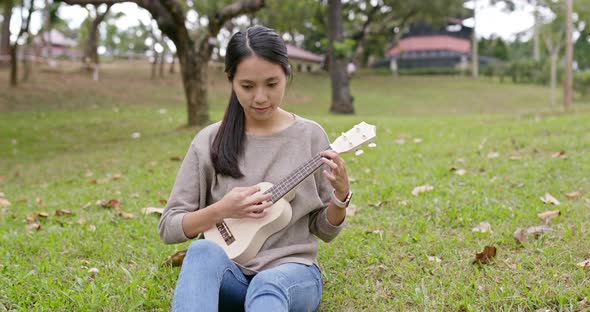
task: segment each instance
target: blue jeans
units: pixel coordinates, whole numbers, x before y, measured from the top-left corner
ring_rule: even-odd
[[[224,250],[211,241],[200,239],[191,244],[184,259],[176,287],[173,300],[173,311],[248,311],[315,311],[318,307],[321,299],[322,289],[322,280],[319,268],[315,265],[310,266],[296,263],[286,263],[251,276],[244,275],[236,264],[230,260]]]

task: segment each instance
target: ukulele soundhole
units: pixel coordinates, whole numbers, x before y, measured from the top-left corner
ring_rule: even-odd
[[[227,245],[231,245],[234,241],[235,243],[235,238],[231,232],[230,231],[225,222],[221,222],[216,224],[217,228],[219,231],[222,237]]]

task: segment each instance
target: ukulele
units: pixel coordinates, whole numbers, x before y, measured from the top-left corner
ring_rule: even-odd
[[[273,205],[266,209],[266,216],[260,219],[244,218],[237,219],[227,218],[204,232],[204,238],[213,241],[225,250],[230,259],[240,264],[244,264],[256,256],[265,241],[272,235],[278,232],[289,224],[293,212],[289,202],[295,197],[295,189],[299,184],[323,165],[321,154],[317,154],[297,168],[275,185],[267,182],[259,182],[260,192],[272,193],[272,200]],[[345,133],[340,136],[330,145],[330,149],[340,154],[354,150],[374,139],[376,135],[376,126],[361,122]]]

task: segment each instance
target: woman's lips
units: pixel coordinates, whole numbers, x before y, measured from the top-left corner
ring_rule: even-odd
[[[254,107],[254,109],[255,111],[260,113],[263,112],[267,111],[270,107],[260,108],[258,108]]]

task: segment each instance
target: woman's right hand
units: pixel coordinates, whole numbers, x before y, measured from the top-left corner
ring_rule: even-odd
[[[265,209],[270,207],[273,204],[271,200],[273,194],[262,194],[260,191],[260,186],[256,185],[255,186],[245,187],[235,187],[222,198],[218,203],[223,218],[253,218],[257,219],[265,217]]]

